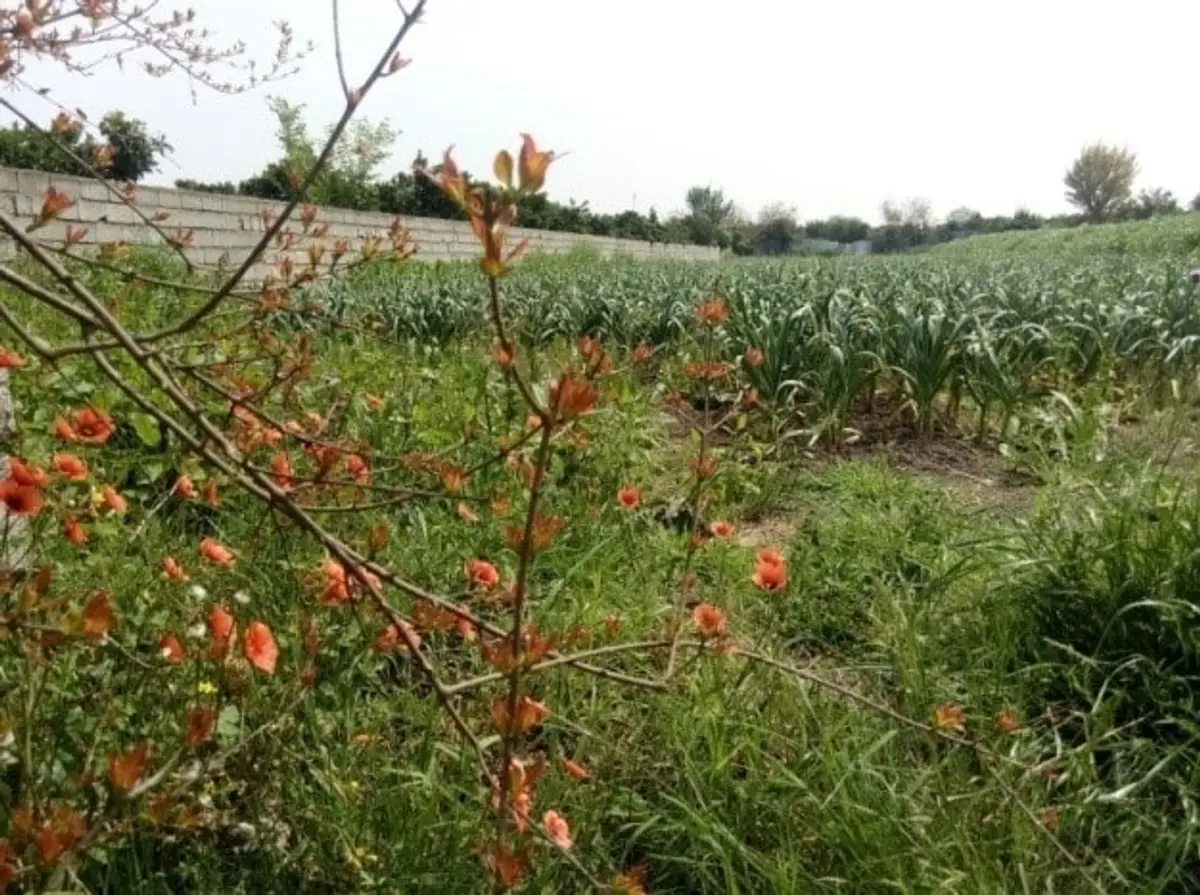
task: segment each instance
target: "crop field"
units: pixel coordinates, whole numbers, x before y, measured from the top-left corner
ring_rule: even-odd
[[[981,238],[915,256],[680,264],[533,256],[493,281],[472,264],[374,265],[297,292],[286,306],[235,303],[176,344],[169,376],[149,357],[85,350],[39,361],[28,337],[58,346],[89,338],[87,330],[13,289],[0,294],[11,318],[0,322],[18,423],[0,450],[48,473],[33,505],[5,499],[36,559],[0,583],[0,891],[148,892],[642,892],[665,893],[1186,892],[1200,889],[1200,502],[1197,409],[1200,392],[1200,290],[1185,274],[1200,262],[1197,215],[1078,233]],[[199,301],[160,284],[180,275],[165,258],[142,257],[136,284],[82,264],[76,273],[130,328],[154,334]],[[505,700],[515,678],[529,688],[520,725]],[[215,467],[203,458],[227,439],[237,462]],[[520,639],[504,640],[515,604],[530,624]],[[487,773],[504,754],[507,783],[489,788]],[[347,556],[376,578],[355,580]]]

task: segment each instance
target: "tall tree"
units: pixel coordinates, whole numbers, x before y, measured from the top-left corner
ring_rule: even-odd
[[[1112,217],[1119,208],[1129,200],[1138,171],[1136,156],[1125,148],[1096,143],[1084,148],[1064,177],[1064,183],[1067,188],[1066,199],[1095,221],[1102,221]]]
[[[736,207],[734,201],[726,199],[722,190],[707,186],[695,186],[688,190],[685,200],[688,210],[684,220],[690,232],[692,242],[702,245],[717,245],[725,249],[730,244],[731,236],[730,231],[736,216]]]
[[[752,244],[756,253],[767,255],[784,255],[790,252],[794,244],[798,227],[797,222],[797,213],[795,207],[781,202],[775,202],[766,206],[759,212],[756,224],[751,229]]]

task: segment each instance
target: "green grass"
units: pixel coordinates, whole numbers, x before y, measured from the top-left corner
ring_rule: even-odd
[[[1192,469],[1161,469],[1143,444],[1119,443],[1104,409],[1110,386],[1081,383],[1065,397],[1024,401],[1005,448],[1044,482],[1026,504],[984,512],[939,477],[906,471],[871,452],[803,454],[780,431],[807,424],[789,409],[775,409],[782,428],[756,421],[726,455],[706,517],[733,521],[739,536],[704,547],[694,565],[699,597],[727,610],[737,643],[809,669],[861,697],[860,702],[769,667],[706,656],[662,694],[561,670],[537,676],[531,688],[554,712],[528,745],[551,759],[536,802],[570,817],[579,861],[602,879],[644,861],[651,893],[1092,891],[1185,892],[1200,884],[1195,807],[1198,750],[1196,606],[1200,495]],[[200,685],[213,685],[224,709],[216,751],[268,720],[299,693],[304,618],[320,627],[315,684],[270,732],[233,753],[211,780],[181,794],[188,823],[167,831],[121,808],[127,826],[54,886],[96,892],[486,892],[478,847],[491,832],[477,765],[408,661],[370,649],[381,623],[368,612],[318,607],[320,550],[283,519],[229,490],[214,512],[162,499],[181,452],[123,428],[108,449],[79,451],[131,501],[128,516],[91,523],[92,542],[81,552],[48,533],[45,561],[54,566],[53,595],[69,609],[100,584],[113,594],[120,651],[92,646],[33,669],[10,639],[0,639],[0,730],[19,726],[32,679],[47,681],[32,753],[46,792],[87,804],[72,775],[103,771],[103,757],[141,737],[156,744],[152,768],[167,755]],[[1168,261],[1158,257],[1098,263],[1040,269],[1019,259],[971,268],[920,259],[715,268],[537,260],[510,285],[538,375],[558,370],[594,318],[618,346],[648,339],[688,355],[691,305],[718,273],[735,306],[730,354],[740,353],[745,327],[777,328],[775,309],[845,300],[857,308],[959,301],[976,272],[1030,315],[1069,295],[1071,314],[1088,314],[1107,295],[1131,328],[1154,326],[1138,302],[1152,292],[1165,308],[1182,296],[1168,281]],[[592,644],[605,642],[605,619],[621,617],[620,639],[659,638],[685,561],[685,539],[654,517],[685,486],[688,443],[666,424],[659,388],[634,371],[616,374],[599,411],[584,422],[588,449],[556,448],[546,506],[571,521],[533,568],[532,612],[544,630],[563,634],[581,625]],[[308,325],[321,359],[292,416],[348,398],[339,433],[386,455],[453,448],[470,422],[487,434],[459,454],[467,464],[487,458],[487,438],[521,432],[526,413],[492,368],[461,269],[416,268],[344,289],[343,299],[431,325],[379,339]],[[513,473],[495,465],[471,477],[467,494],[481,521],[462,523],[454,496],[328,518],[330,527],[359,547],[380,523],[391,531],[380,557],[422,587],[454,592],[467,558],[488,557],[513,574],[503,520],[485,509],[488,497],[521,495]],[[150,674],[127,656],[151,661],[159,633],[193,628],[219,600],[240,619],[268,619],[281,644],[280,674],[239,683],[205,660]],[[55,415],[84,401],[109,405],[123,422],[133,410],[81,363],[14,376],[23,429],[7,450],[44,459],[54,448],[46,432]],[[964,706],[968,735],[1031,768],[1031,774],[898,723],[861,700],[925,723],[944,702]],[[525,886],[529,892],[586,891],[573,868],[541,848]],[[783,593],[762,594],[749,581],[757,544],[785,551],[791,583]],[[487,670],[477,651],[442,633],[426,640],[453,680]],[[173,298],[151,292],[125,304],[147,329],[178,312]],[[239,549],[234,570],[204,569],[194,547],[204,533]],[[178,555],[206,595],[158,578],[162,556]],[[459,700],[465,718],[485,733],[493,685]],[[635,652],[612,663],[632,676],[660,672],[662,656]],[[59,489],[43,524],[89,499],[80,484]],[[647,505],[627,514],[612,499],[624,482],[641,487]],[[557,768],[560,755],[583,762],[593,779],[576,784]],[[996,713],[1009,710],[1027,726],[1017,737],[995,732]],[[1042,811],[1057,811],[1056,835],[1077,866],[1038,828]],[[1113,363],[1118,388],[1133,383],[1137,366]],[[69,330],[35,313],[42,334],[69,338]],[[388,396],[387,408],[374,413],[361,400],[367,392]],[[0,807],[21,800],[4,781]],[[1125,345],[1112,323],[1106,351]],[[1167,401],[1182,431],[1193,424]],[[957,423],[938,390],[940,416]]]
[[[1005,259],[1016,257],[1046,259],[1086,255],[1138,257],[1168,254],[1188,260],[1193,264],[1200,262],[1200,214],[1195,212],[1141,221],[1085,226],[1073,228],[1019,231],[985,235],[950,243],[931,249],[927,254],[937,258],[972,259],[984,258]]]

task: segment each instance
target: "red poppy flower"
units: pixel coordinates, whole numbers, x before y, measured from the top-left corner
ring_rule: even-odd
[[[204,559],[216,565],[227,567],[232,567],[235,563],[235,558],[231,551],[211,538],[204,538],[199,544],[199,552]]]
[[[726,630],[727,621],[725,613],[718,608],[706,603],[700,603],[693,609],[693,621],[698,634],[703,638],[718,637],[723,636]]]
[[[73,429],[79,441],[88,444],[104,444],[116,429],[110,416],[103,411],[92,408],[85,408],[75,412],[73,416]]]
[[[272,460],[271,467],[273,477],[276,484],[283,490],[291,490],[294,486],[294,475],[291,461],[287,454],[281,453],[275,455]]]
[[[565,851],[572,848],[573,842],[569,825],[565,818],[555,810],[548,810],[543,817],[543,828],[548,838],[557,846]]]
[[[52,428],[52,433],[57,439],[68,441],[77,441],[78,437],[75,431],[67,421],[61,417],[55,419]]]
[[[185,656],[183,648],[180,642],[176,636],[172,634],[166,634],[159,640],[158,647],[161,656],[172,665],[180,665],[184,660]]]
[[[368,464],[364,458],[358,454],[348,454],[345,459],[345,467],[347,472],[350,476],[357,484],[364,485],[369,484],[370,480],[370,469]]]
[[[163,570],[162,579],[182,583],[189,581],[189,577],[175,558],[171,556],[167,556],[162,559],[161,563]]]
[[[88,535],[86,531],[75,516],[68,516],[63,523],[63,533],[66,539],[77,546],[82,546],[88,542]]]
[[[776,565],[760,562],[756,567],[751,577],[755,586],[764,591],[776,591],[785,587],[787,583],[786,567],[782,564]]]
[[[14,369],[23,366],[26,361],[10,349],[0,347],[0,369]]]
[[[186,499],[191,499],[196,497],[197,493],[197,489],[189,476],[185,475],[181,475],[176,480],[172,490],[174,494]]]
[[[121,514],[127,510],[127,501],[110,485],[104,485],[101,490],[101,500],[105,508],[114,513]]]
[[[627,485],[620,488],[617,493],[617,501],[621,508],[627,510],[634,510],[639,506],[641,498],[640,492],[636,488]]]
[[[220,643],[227,642],[234,634],[236,627],[236,622],[232,615],[222,606],[218,605],[209,612],[208,625],[210,634],[214,640]]]
[[[83,461],[71,454],[57,453],[53,455],[53,464],[59,473],[74,481],[84,481],[88,475],[88,470],[86,465]]]
[[[499,572],[495,566],[489,562],[477,559],[472,559],[466,565],[466,577],[471,585],[487,590],[496,586],[500,580]]]
[[[15,457],[9,457],[8,462],[8,470],[10,478],[20,485],[37,488],[44,488],[50,480],[48,473],[38,467],[27,464]]]
[[[246,658],[255,668],[267,674],[274,674],[278,657],[278,648],[271,631],[267,625],[260,621],[254,621],[247,628],[243,640],[243,650]]]
[[[40,511],[42,504],[41,492],[35,487],[20,484],[15,480],[10,478],[0,481],[0,502],[11,515],[26,517],[33,517]]]
[[[732,537],[734,530],[734,526],[730,523],[726,521],[714,521],[709,526],[709,530],[712,535],[718,538],[726,539]]]

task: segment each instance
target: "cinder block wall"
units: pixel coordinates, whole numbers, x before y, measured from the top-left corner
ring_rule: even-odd
[[[279,214],[283,203],[244,197],[144,186],[137,189],[136,205],[146,216],[163,218],[157,224],[167,232],[194,230],[194,241],[186,251],[192,262],[202,267],[239,264],[264,232],[263,209]],[[0,168],[0,206],[27,222],[40,210],[46,189],[52,185],[75,201],[71,208],[37,233],[40,239],[56,242],[65,238],[67,227],[86,227],[83,247],[120,242],[136,245],[157,245],[164,241],[101,183],[87,179],[20,169]],[[714,247],[654,243],[560,232],[514,228],[509,234],[510,246],[528,237],[533,251],[560,253],[585,245],[607,256],[618,252],[640,259],[705,261],[718,259],[719,250]],[[417,248],[418,260],[453,260],[478,258],[480,252],[466,222],[411,217],[401,219]],[[319,207],[315,224],[329,224],[328,236],[323,240],[328,251],[339,237],[347,239],[354,254],[364,237],[386,234],[394,219],[392,215]],[[301,239],[291,253],[297,266],[306,263],[307,243]],[[297,235],[303,229],[296,213],[287,225]],[[251,275],[258,278],[270,268],[262,264]],[[266,257],[278,259],[280,251],[273,246]]]

